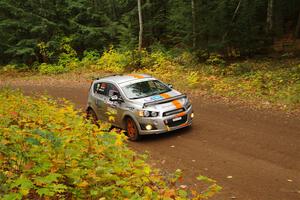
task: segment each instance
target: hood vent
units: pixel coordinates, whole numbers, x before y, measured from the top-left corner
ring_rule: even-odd
[[[179,108],[181,109],[177,109],[169,111],[163,113],[163,116],[168,116],[180,113],[186,110],[183,108]]]

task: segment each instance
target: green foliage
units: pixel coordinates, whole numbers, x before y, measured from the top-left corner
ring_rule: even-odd
[[[192,71],[187,74],[187,78],[188,86],[191,87],[196,87],[199,83],[199,73],[194,71]]]
[[[243,75],[249,73],[253,70],[250,64],[246,62],[244,63],[233,63],[228,66],[226,70],[227,70],[227,75],[236,75],[234,76]]]
[[[226,63],[224,59],[222,59],[221,55],[215,54],[211,55],[210,55],[206,62],[209,64],[213,65],[224,66]]]
[[[40,73],[45,74],[57,74],[64,73],[70,70],[67,69],[67,68],[61,65],[54,65],[43,63],[39,66],[39,68],[38,69]]]
[[[210,185],[206,191],[202,192],[200,196],[202,197],[200,198],[206,199],[211,197],[216,193],[222,190],[222,186],[221,188],[220,186],[216,184],[216,181],[207,177],[203,176],[198,176],[197,179],[198,180]]]
[[[128,148],[124,142],[125,138],[124,134],[119,134],[104,131],[86,120],[84,116],[74,109],[72,105],[66,101],[58,103],[51,98],[44,96],[38,99],[27,97],[16,91],[1,89],[0,94],[0,182],[0,199],[97,199],[101,198],[112,199],[167,199],[173,197],[185,199],[189,196],[198,199],[202,199],[201,194],[193,194],[188,190],[183,190],[175,187],[177,179],[183,174],[178,170],[169,180],[163,178],[159,172],[146,164],[143,157],[138,155]]]
[[[72,62],[77,62],[78,60],[77,56],[77,52],[72,48],[70,44],[72,40],[73,39],[69,38],[66,37],[62,39],[60,46],[60,52],[58,59],[58,65],[66,66],[67,68],[71,61]],[[69,68],[73,68],[71,67],[69,66]],[[72,67],[72,64],[71,65]]]
[[[85,61],[95,61],[99,59],[100,58],[100,54],[96,51],[84,51],[83,56],[84,54],[84,56],[82,60]]]
[[[126,67],[130,64],[131,60],[130,52],[125,52],[123,53],[113,49],[114,48],[110,48],[108,51],[104,51],[104,52],[101,57],[97,62],[97,65],[94,66],[94,69],[100,69],[105,71],[117,73],[121,73],[125,71]]]
[[[73,63],[77,65],[77,68],[85,70],[86,69],[91,69],[89,68],[95,69],[95,64],[96,66],[97,60],[101,59],[100,58],[100,56],[99,52],[95,51],[84,51],[82,60],[78,62],[75,62]]]
[[[7,65],[1,68],[1,71],[4,72],[15,72],[17,67],[15,66],[17,65],[9,64],[11,65]]]
[[[175,45],[190,46],[192,45],[192,15],[190,1],[173,0],[173,1],[169,3],[168,8],[169,6],[169,15],[167,16],[167,20],[166,27],[170,38],[173,38],[169,41],[171,42]]]
[[[75,50],[71,47],[70,43],[72,42],[71,38],[63,37],[60,42],[59,50],[56,51],[56,53],[61,53],[58,55],[58,59],[57,64],[52,64],[42,63],[38,68],[39,72],[43,74],[55,74],[64,73],[70,71],[71,71],[80,67],[79,59],[77,58],[77,54]],[[49,50],[50,49],[49,45],[42,42],[38,45],[40,50],[40,53],[45,61],[47,61],[52,58],[51,57],[55,53]]]
[[[196,66],[198,63],[199,62],[195,54],[191,53],[187,51],[182,51],[184,52],[180,52],[180,54],[176,56],[172,56],[175,58],[173,58],[175,62],[179,64],[189,68],[192,67]]]
[[[184,90],[194,88],[199,84],[199,79],[198,72],[194,71],[193,71],[189,68],[184,68],[183,66],[176,62],[179,59],[174,59],[175,61],[169,56],[167,54],[160,52],[154,52],[151,54],[144,54],[144,57],[142,57],[141,62],[144,67],[136,72],[149,74],[162,80],[167,83],[173,84],[177,88]],[[182,81],[177,81],[180,79]]]

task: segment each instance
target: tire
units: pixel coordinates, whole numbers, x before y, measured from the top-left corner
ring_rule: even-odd
[[[87,111],[87,119],[92,120],[90,121],[94,124],[99,125],[98,122],[98,118],[96,114],[93,109],[89,108]]]
[[[125,122],[126,122],[126,127],[127,135],[129,139],[129,140],[134,141],[136,141],[140,139],[139,131],[137,126],[135,122],[132,118],[128,117]]]

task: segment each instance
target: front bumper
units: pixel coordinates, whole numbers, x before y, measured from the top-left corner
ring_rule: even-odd
[[[160,116],[161,117],[152,117],[148,118],[142,117],[138,117],[137,120],[139,124],[139,131],[140,135],[160,134],[163,133],[183,128],[191,125],[192,123],[192,118],[191,116],[193,112],[192,106],[190,106],[187,110],[180,113],[164,117]],[[151,130],[145,130],[145,128],[143,128],[147,125],[150,125],[154,128]],[[177,119],[181,118],[181,120],[172,122],[174,121],[172,120],[177,118]]]

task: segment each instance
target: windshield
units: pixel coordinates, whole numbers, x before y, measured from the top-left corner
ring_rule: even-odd
[[[122,88],[124,92],[129,99],[137,99],[146,97],[154,95],[161,94],[167,92],[169,92],[171,89],[164,84],[157,80],[152,80],[148,81],[140,82],[129,85]]]

